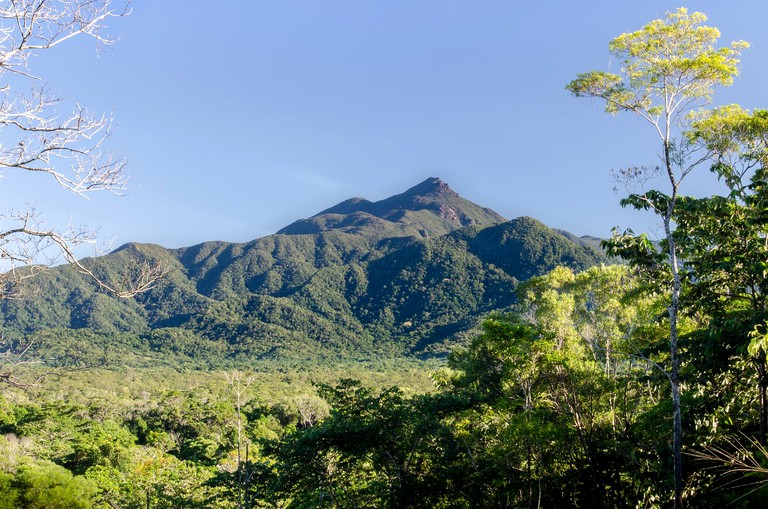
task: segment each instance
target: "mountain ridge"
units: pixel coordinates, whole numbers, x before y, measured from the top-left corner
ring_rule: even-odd
[[[213,241],[176,249],[150,244],[129,243],[104,256],[86,261],[104,279],[120,279],[131,255],[163,263],[170,270],[167,278],[151,290],[130,299],[116,299],[67,267],[55,268],[32,282],[39,288],[37,299],[0,302],[0,326],[19,337],[58,337],[63,343],[83,341],[79,348],[86,350],[94,345],[93,333],[108,345],[120,338],[122,352],[160,359],[178,358],[209,363],[237,359],[263,360],[377,357],[383,355],[442,355],[473,327],[484,313],[512,306],[518,282],[563,264],[579,270],[606,260],[599,252],[526,216],[508,221],[495,212],[464,199],[438,178],[430,178],[399,194],[373,203],[360,197],[347,200],[267,236],[243,243]],[[40,339],[40,348],[59,348],[46,343]]]

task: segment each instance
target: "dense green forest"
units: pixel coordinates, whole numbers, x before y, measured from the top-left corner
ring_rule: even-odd
[[[661,166],[621,169],[615,177],[628,191],[621,204],[655,214],[665,229],[662,239],[620,230],[602,244],[611,259],[590,248],[594,241],[556,232],[529,217],[510,221],[460,198],[436,178],[380,203],[355,198],[249,244],[209,243],[175,251],[132,244],[88,264],[96,276],[118,279],[128,252],[168,264],[168,279],[132,299],[115,300],[66,266],[33,279],[38,291],[31,298],[3,301],[3,330],[16,341],[0,360],[0,508],[349,508],[764,507],[768,505],[768,320],[764,290],[768,287],[768,111],[727,106],[706,110],[715,88],[732,84],[744,42],[716,48],[719,32],[705,25],[705,16],[680,9],[610,42],[611,55],[622,63],[621,75],[597,71],[581,74],[566,87],[573,95],[604,101],[607,112],[636,114],[659,134]],[[702,199],[684,195],[684,180],[694,170],[715,172],[723,192]]]
[[[661,367],[668,362],[664,295],[626,265],[599,266],[578,273],[562,267],[520,285],[516,314],[492,314],[468,346],[454,350],[446,365],[372,366],[273,372],[73,371],[28,390],[4,390],[0,406],[0,447],[4,449],[0,490],[9,507],[661,507],[672,503],[668,379]],[[739,309],[718,318],[693,313],[681,321],[686,441],[686,504],[691,507],[757,507],[767,502],[761,422],[759,359],[749,353],[751,322]]]
[[[545,273],[560,264],[581,270],[606,259],[595,243],[552,230],[533,218],[521,217],[510,221],[459,196],[440,180],[433,177],[399,195],[373,203],[361,199],[345,201],[309,219],[298,221],[278,233],[243,244],[212,242],[172,251],[155,245],[127,245],[106,256],[83,261],[101,279],[116,287],[133,258],[165,266],[168,275],[149,290],[129,299],[112,294],[71,267],[62,266],[40,274],[26,285],[27,298],[0,300],[0,322],[8,337],[25,339],[33,344],[30,354],[58,358],[66,351],[89,351],[88,358],[106,354],[112,361],[134,366],[171,365],[206,368],[260,363],[291,365],[351,359],[363,360],[408,356],[445,356],[454,344],[466,341],[467,333],[477,327],[484,314],[512,305],[517,282]]]

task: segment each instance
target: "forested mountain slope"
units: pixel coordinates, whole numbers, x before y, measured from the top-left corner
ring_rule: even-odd
[[[274,234],[245,243],[209,242],[181,249],[166,249],[156,245],[128,244],[106,256],[87,260],[97,274],[108,280],[120,279],[127,253],[162,262],[169,271],[167,278],[151,290],[131,299],[119,299],[99,290],[96,285],[67,267],[57,268],[32,281],[36,290],[29,298],[2,301],[2,325],[6,333],[21,337],[37,336],[44,343],[93,342],[95,337],[108,347],[191,358],[220,359],[277,359],[368,358],[379,355],[426,354],[443,352],[451,342],[473,326],[481,314],[512,305],[517,282],[544,273],[562,264],[579,270],[603,261],[603,256],[584,242],[579,242],[527,216],[509,221],[496,213],[464,199],[438,179],[429,179],[401,194],[375,203],[355,197],[307,219],[299,220]],[[123,338],[116,348],[114,338]]]

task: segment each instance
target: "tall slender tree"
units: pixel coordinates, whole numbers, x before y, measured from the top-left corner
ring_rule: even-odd
[[[635,166],[617,173],[626,184],[643,184],[650,178],[662,174],[666,182],[665,188],[632,192],[622,201],[622,205],[651,211],[661,218],[665,235],[664,252],[659,252],[645,236],[635,236],[631,230],[615,234],[609,246],[614,254],[623,255],[635,263],[648,266],[668,289],[668,306],[670,363],[667,374],[670,383],[673,408],[673,444],[675,507],[682,507],[683,478],[682,473],[682,422],[681,417],[678,333],[678,318],[682,285],[679,250],[674,237],[674,215],[683,182],[695,168],[708,159],[709,154],[700,150],[700,145],[688,143],[685,134],[690,126],[690,113],[710,103],[715,88],[730,85],[737,74],[740,52],[749,45],[741,40],[723,48],[715,46],[721,34],[716,28],[703,25],[707,18],[704,14],[681,8],[653,21],[634,32],[624,33],[609,43],[609,50],[621,63],[620,75],[597,70],[581,74],[566,87],[576,97],[590,97],[604,100],[607,113],[631,112],[650,124],[659,140],[661,165],[654,167]]]

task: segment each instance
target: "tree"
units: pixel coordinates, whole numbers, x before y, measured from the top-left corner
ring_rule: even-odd
[[[117,157],[104,147],[111,130],[111,120],[108,116],[95,114],[76,104],[70,114],[60,115],[61,100],[51,93],[42,78],[36,75],[31,62],[38,52],[52,49],[76,37],[90,37],[102,45],[112,44],[115,40],[104,33],[104,24],[108,19],[127,14],[127,4],[115,10],[112,0],[13,0],[0,4],[0,126],[4,141],[0,149],[0,168],[10,171],[47,176],[64,189],[81,196],[100,191],[119,193],[126,191],[128,178],[124,159]],[[104,289],[121,296],[130,296],[147,289],[157,278],[159,269],[147,264],[124,286],[101,280],[75,255],[75,247],[95,242],[95,233],[84,228],[71,226],[64,230],[51,228],[35,209],[0,211],[3,226],[0,232],[0,256],[5,272],[0,280],[4,296],[12,295],[20,281],[61,260],[68,262],[79,271],[93,278]]]
[[[455,398],[436,395],[407,397],[399,387],[377,390],[364,387],[357,380],[343,379],[334,387],[321,385],[318,393],[330,403],[330,416],[309,427],[300,427],[288,434],[278,447],[277,491],[288,501],[288,507],[445,507],[435,501],[457,485],[442,477],[448,464],[454,460],[446,452],[442,419],[456,407]]]
[[[571,479],[562,483],[574,487],[577,479],[586,485],[574,491],[586,497],[594,507],[614,507],[647,503],[660,491],[657,475],[654,432],[648,433],[650,441],[638,448],[637,436],[642,428],[643,415],[650,410],[657,391],[655,385],[648,383],[647,373],[655,361],[650,348],[663,330],[652,320],[660,311],[658,294],[645,290],[642,283],[626,265],[596,266],[576,274],[568,268],[559,267],[544,275],[529,279],[518,287],[518,304],[521,315],[532,322],[551,344],[542,350],[548,353],[539,368],[541,380],[547,381],[544,399],[557,413],[561,431],[557,441],[571,441],[581,449],[568,454],[579,454],[579,465],[572,467]],[[507,345],[515,336],[507,333]]]
[[[98,487],[98,507],[116,507],[150,509],[203,508],[233,507],[223,501],[223,489],[207,484],[213,477],[213,473],[205,467],[162,453],[153,447],[141,447],[132,449],[126,465],[122,468],[98,465],[89,469],[85,477]]]
[[[701,144],[714,154],[712,170],[725,185],[728,193],[723,196],[681,199],[675,217],[678,226],[675,233],[688,269],[689,291],[683,296],[689,307],[708,316],[708,336],[717,338],[718,345],[731,359],[709,368],[718,375],[718,392],[726,396],[723,402],[711,401],[713,420],[730,422],[730,435],[723,433],[708,442],[696,444],[698,449],[691,453],[694,457],[723,465],[730,476],[765,474],[760,468],[748,467],[750,461],[759,466],[756,456],[764,456],[768,430],[768,366],[766,362],[767,336],[768,286],[768,188],[765,183],[768,178],[768,110],[747,111],[731,104],[697,116],[689,134],[689,142]],[[727,377],[728,371],[737,373],[748,364],[755,374],[749,389],[745,384],[739,399],[726,389],[726,381],[735,378],[733,384],[740,382],[739,377]],[[759,406],[757,439],[745,436],[755,430],[754,420],[749,418],[736,419],[739,400],[747,400],[747,410]],[[718,410],[725,418],[717,419]],[[731,462],[724,461],[729,454]],[[747,418],[754,412],[744,413]]]
[[[24,507],[32,509],[88,509],[93,507],[93,501],[96,491],[96,484],[81,476],[74,476],[67,469],[49,462],[39,461],[29,465],[22,465],[17,472],[13,483],[18,489],[18,507]]]
[[[242,509],[245,505],[247,497],[249,482],[251,476],[247,470],[248,462],[248,444],[243,442],[243,417],[242,410],[244,394],[248,389],[253,381],[253,377],[246,377],[245,379],[240,371],[235,370],[231,373],[225,373],[226,380],[231,388],[235,401],[236,416],[237,448],[237,505],[238,509]],[[245,444],[245,455],[243,450]]]
[[[0,172],[46,177],[65,190],[84,197],[98,191],[123,193],[128,183],[125,160],[112,154],[105,146],[111,131],[111,117],[90,112],[76,103],[68,114],[61,113],[66,105],[50,91],[43,78],[37,75],[32,64],[35,55],[80,37],[91,38],[104,47],[115,42],[104,30],[107,20],[128,14],[128,2],[118,7],[110,0],[10,0],[0,3],[0,130],[3,140],[0,146]],[[76,248],[96,243],[96,233],[85,227],[71,225],[63,229],[51,227],[34,207],[24,210],[0,208],[0,298],[18,297],[23,281],[62,261],[93,280],[103,290],[121,297],[129,297],[149,289],[165,272],[161,266],[146,259],[136,259],[119,281],[99,278],[86,261],[77,259]],[[25,348],[14,352],[5,337],[0,344],[0,362],[2,366],[0,381],[21,384],[12,369],[24,363]]]
[[[667,374],[670,384],[673,409],[673,442],[675,506],[682,506],[682,427],[680,397],[680,366],[678,342],[678,316],[683,282],[680,273],[680,252],[674,236],[674,217],[682,183],[695,168],[708,159],[709,154],[696,144],[690,144],[684,134],[691,125],[689,113],[708,104],[716,87],[730,85],[737,74],[740,52],[748,46],[744,41],[733,42],[729,47],[715,47],[721,33],[715,28],[706,26],[704,14],[680,8],[634,32],[622,34],[610,43],[609,50],[622,64],[620,75],[599,71],[581,74],[566,87],[576,97],[590,97],[604,100],[607,113],[632,112],[653,127],[661,144],[661,165],[654,167],[633,167],[620,171],[617,176],[625,183],[630,194],[622,201],[622,205],[651,211],[661,218],[665,235],[662,253],[644,235],[636,236],[630,229],[621,234],[616,232],[609,246],[612,253],[624,256],[634,263],[652,269],[654,278],[668,290],[669,351],[670,357]],[[661,173],[667,182],[667,191],[642,189],[647,180]],[[639,187],[641,192],[631,192]]]

